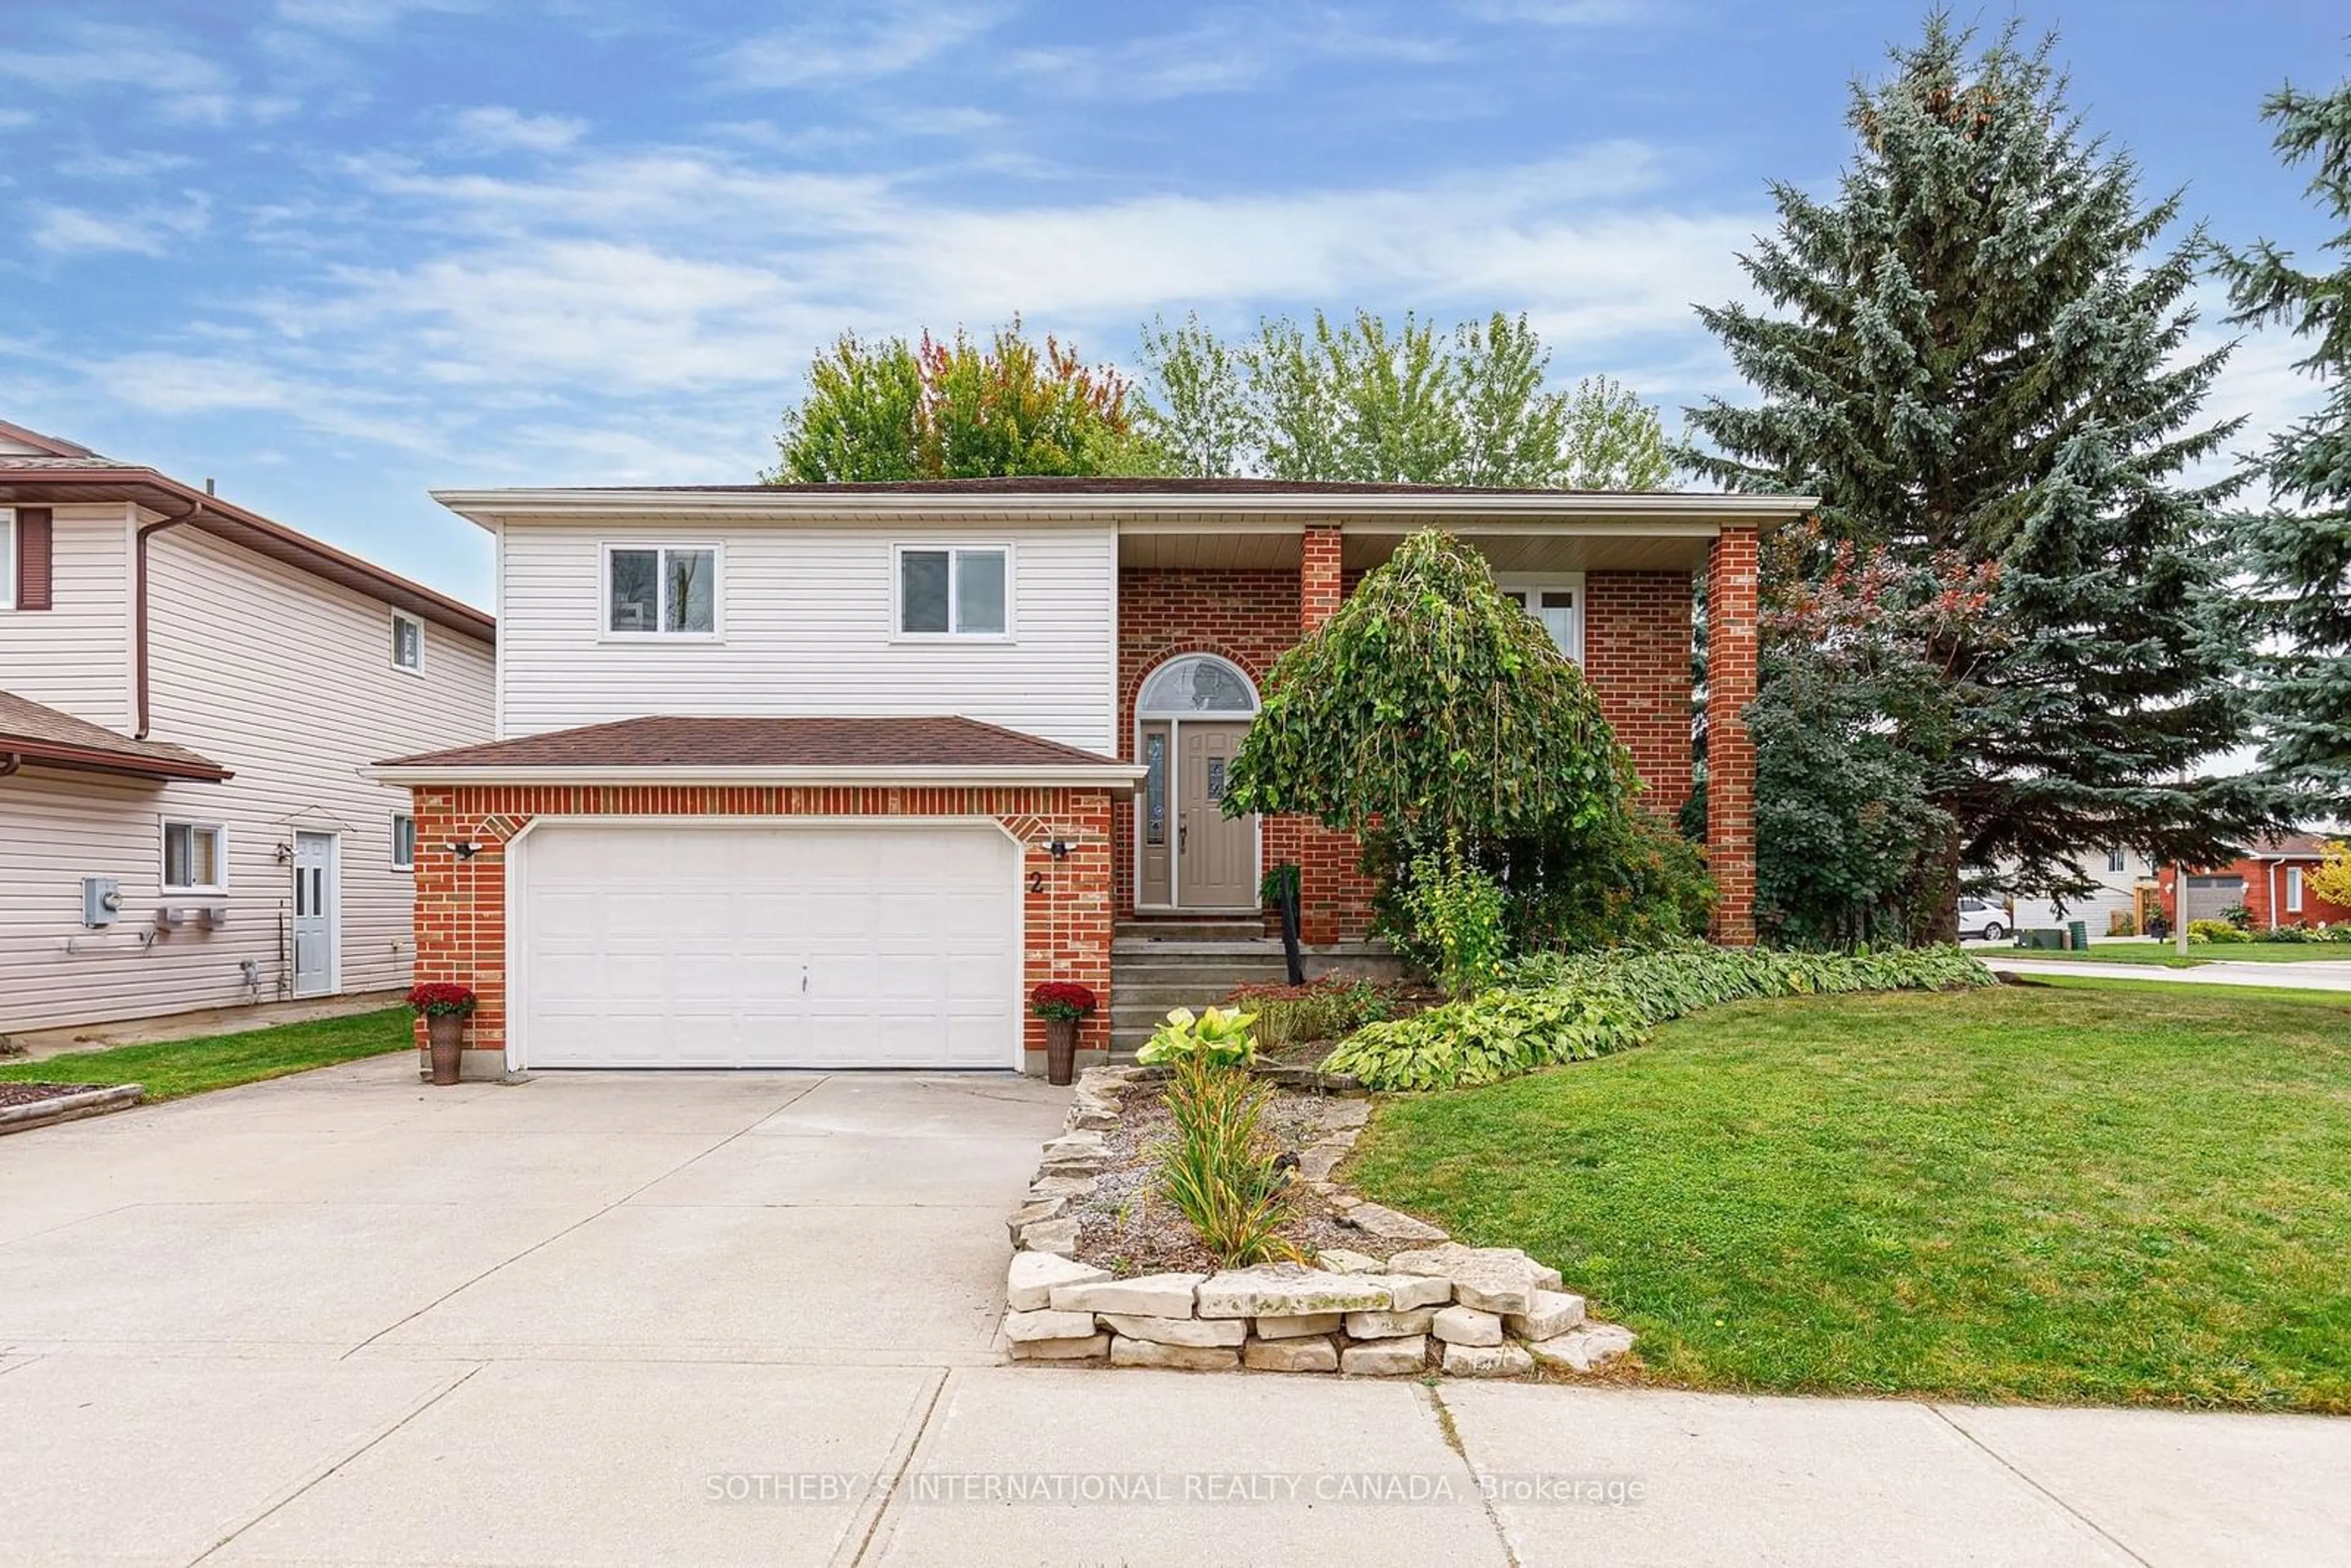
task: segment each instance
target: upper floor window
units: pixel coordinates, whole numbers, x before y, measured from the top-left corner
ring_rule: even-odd
[[[391,868],[395,871],[413,871],[416,841],[416,824],[413,815],[402,813],[392,816],[392,822]]]
[[[1499,585],[1504,597],[1520,605],[1542,624],[1557,648],[1568,659],[1581,663],[1583,648],[1583,584],[1580,577],[1562,577],[1501,580]]]
[[[716,546],[664,547],[614,545],[605,547],[606,633],[623,636],[713,636],[716,635],[720,561]]]
[[[392,662],[394,667],[421,674],[422,654],[422,629],[418,621],[395,613],[392,619]]]
[[[16,569],[17,549],[16,516],[12,508],[0,508],[0,610],[14,610],[16,606]]]
[[[2110,850],[2107,853],[2107,872],[2112,873],[2120,873],[2126,870],[2126,852],[2118,848]]]
[[[218,893],[225,888],[223,859],[224,831],[218,824],[166,821],[163,825],[163,892]]]
[[[1011,553],[1007,546],[921,547],[899,546],[896,554],[896,632],[902,637],[963,637],[1004,639],[1011,634]]]

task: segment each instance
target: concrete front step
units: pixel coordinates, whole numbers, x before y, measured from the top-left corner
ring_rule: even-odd
[[[1145,940],[1210,941],[1255,940],[1266,936],[1264,921],[1251,918],[1189,920],[1122,919],[1113,922],[1113,938]]]
[[[1238,958],[1255,958],[1270,956],[1278,960],[1284,950],[1279,939],[1269,938],[1179,939],[1176,938],[1114,936],[1112,950],[1114,958],[1146,959],[1169,956],[1227,956]]]

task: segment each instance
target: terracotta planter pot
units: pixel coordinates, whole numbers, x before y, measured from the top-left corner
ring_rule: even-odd
[[[1079,1019],[1071,1018],[1050,1018],[1046,1020],[1048,1082],[1053,1085],[1069,1085],[1074,1082],[1074,1065]]]
[[[458,1013],[428,1014],[426,1019],[431,1066],[431,1082],[435,1085],[453,1085],[460,1081],[465,1015]]]

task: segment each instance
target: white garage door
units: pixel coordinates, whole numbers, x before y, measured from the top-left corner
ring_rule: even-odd
[[[1010,1067],[1019,1065],[1020,964],[1016,846],[994,826],[695,826],[544,823],[520,842],[521,1057],[526,1067]]]

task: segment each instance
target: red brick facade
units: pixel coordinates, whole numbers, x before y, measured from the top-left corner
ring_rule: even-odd
[[[1102,1005],[1081,1027],[1081,1051],[1107,1051],[1111,999],[1111,793],[1097,789],[976,788],[896,789],[873,787],[421,785],[415,788],[415,978],[468,984],[480,998],[466,1043],[486,1060],[474,1072],[497,1071],[507,1045],[506,874],[507,845],[536,816],[685,816],[843,818],[872,815],[994,818],[1024,846],[1024,993],[1049,979],[1074,981],[1094,989]],[[1038,1061],[1044,1050],[1044,1022],[1028,1016],[1025,1048]],[[1071,847],[1066,859],[1055,860],[1044,847],[1057,837]],[[470,861],[450,852],[452,841],[483,846]]]
[[[1259,687],[1280,654],[1296,643],[1311,605],[1334,613],[1343,594],[1334,529],[1315,529],[1308,536],[1330,535],[1314,593],[1306,593],[1307,574],[1288,570],[1132,569],[1121,571],[1119,592],[1119,755],[1124,761],[1135,758],[1135,700],[1144,679],[1166,660],[1188,653],[1216,653],[1241,668]],[[1371,885],[1358,869],[1360,851],[1353,839],[1299,818],[1274,817],[1262,824],[1264,864],[1292,862],[1301,866],[1301,939],[1314,946],[1360,937],[1369,932]],[[1114,807],[1113,855],[1117,911],[1125,917],[1135,913],[1134,812],[1130,800]]]
[[[2289,867],[2299,868],[2306,878],[2323,864],[2323,857],[2316,854],[2285,860],[2246,857],[2213,869],[2210,874],[2241,877],[2245,886],[2244,902],[2251,914],[2251,927],[2257,932],[2273,929],[2280,925],[2333,925],[2351,920],[2351,909],[2328,901],[2305,883],[2299,909],[2290,908]],[[2176,887],[2177,867],[2166,864],[2158,868],[2158,900],[2168,919],[2177,922]]]
[[[1755,941],[1755,751],[1742,714],[1756,697],[1759,679],[1759,535],[1752,528],[1729,528],[1711,544],[1708,559],[1707,725],[1708,776],[1707,839],[1710,868],[1719,894],[1711,933],[1716,942],[1750,946]]]
[[[1628,747],[1645,788],[1645,808],[1670,819],[1689,797],[1693,787],[1692,581],[1689,573],[1678,571],[1590,572],[1585,578],[1584,671],[1618,739]]]

